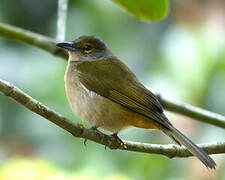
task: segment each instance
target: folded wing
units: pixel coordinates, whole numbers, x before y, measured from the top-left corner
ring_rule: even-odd
[[[149,118],[159,124],[167,128],[171,125],[169,121],[164,116],[162,107],[155,95],[148,90],[140,83],[138,81],[135,75],[129,70],[127,66],[120,61],[114,57],[108,57],[102,60],[94,61],[87,61],[80,63],[77,67],[78,75],[81,83],[88,89],[125,107],[131,110],[144,116]]]

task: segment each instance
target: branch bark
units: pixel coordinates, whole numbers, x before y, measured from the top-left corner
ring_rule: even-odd
[[[48,52],[52,54],[63,58],[67,60],[68,56],[66,52],[64,50],[60,49],[55,46],[55,40],[48,37],[19,28],[2,23],[0,23],[0,36],[1,36],[7,39],[20,42],[39,48]],[[189,117],[199,121],[217,126],[223,128],[225,128],[225,116],[220,115],[200,108],[195,107],[190,105],[169,100],[163,97],[159,96],[160,100],[163,105],[165,109],[176,113],[182,114]]]
[[[0,80],[0,91],[6,96],[10,97],[30,110],[39,115],[45,118],[72,134],[73,136],[91,140],[95,142],[106,146],[112,149],[118,149],[130,151],[149,153],[156,154],[160,154],[166,156],[170,158],[177,157],[188,157],[193,155],[185,148],[175,145],[161,145],[141,143],[125,141],[123,145],[112,136],[106,135],[101,136],[93,130],[85,128],[80,124],[73,122],[52,110],[23,92],[23,91],[11,84],[5,81]],[[218,142],[214,143],[202,144],[197,145],[202,148],[207,154],[214,154],[225,153],[225,142]]]
[[[16,27],[4,23],[0,23],[0,36],[5,38],[8,39],[26,44],[39,48],[48,52],[54,55],[67,59],[68,57],[67,53],[62,49],[55,46],[56,40],[37,33],[36,33]]]
[[[213,125],[223,128],[225,128],[225,116],[223,116],[219,114],[205,110],[205,109],[200,108],[187,104],[175,101],[169,100],[160,96],[158,96],[163,106],[166,110],[181,114],[199,121]]]

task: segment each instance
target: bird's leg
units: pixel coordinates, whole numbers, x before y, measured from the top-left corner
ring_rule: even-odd
[[[104,133],[103,133],[97,129],[99,127],[97,126],[93,126],[89,129],[95,130],[96,133],[101,137],[101,141],[102,141],[104,137]]]
[[[100,136],[101,140],[102,141],[103,141],[104,135],[104,133],[103,133],[97,129],[99,127],[97,126],[93,126],[89,129],[93,130]],[[85,137],[84,142],[85,147],[87,145],[86,142],[87,144],[87,139]]]
[[[124,142],[118,137],[118,133],[113,133],[111,136],[115,138],[119,143],[124,144]]]

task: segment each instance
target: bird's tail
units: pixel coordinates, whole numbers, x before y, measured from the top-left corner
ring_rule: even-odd
[[[167,129],[163,129],[163,132],[172,138],[176,142],[180,145],[181,144],[186,147],[189,151],[199,159],[207,168],[214,169],[216,168],[216,164],[212,158],[208,155],[201,149],[196,145],[189,139],[178,130],[174,127],[171,125],[169,130]]]

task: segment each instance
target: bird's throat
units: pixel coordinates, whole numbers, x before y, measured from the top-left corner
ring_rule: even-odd
[[[68,58],[69,62],[76,61],[81,61],[82,58],[76,53],[72,51],[68,51],[69,56],[69,60]]]

